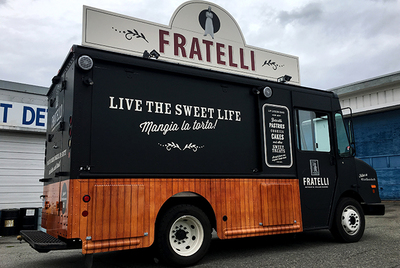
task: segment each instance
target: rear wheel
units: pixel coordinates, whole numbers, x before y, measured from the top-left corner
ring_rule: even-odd
[[[178,205],[165,212],[160,220],[157,231],[157,238],[156,245],[158,249],[160,259],[170,264],[180,266],[188,266],[194,264],[204,257],[210,245],[211,239],[211,227],[209,219],[203,211],[196,207],[191,205]]]
[[[339,202],[337,206],[334,221],[331,232],[336,239],[342,242],[350,243],[359,241],[363,235],[365,227],[365,219],[363,211],[361,205],[355,200],[351,198],[342,198]]]

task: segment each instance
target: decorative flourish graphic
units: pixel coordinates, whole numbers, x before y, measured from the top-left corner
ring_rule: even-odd
[[[274,70],[278,70],[276,69],[286,66],[283,64],[281,65],[275,62],[270,59],[271,60],[265,60],[264,64],[261,66],[264,67],[266,65],[271,67]]]
[[[205,147],[203,144],[203,146],[199,146],[195,144],[189,143],[191,144],[186,144],[183,150],[190,149],[188,150],[193,150],[193,152],[197,152],[198,149],[201,149]]]
[[[168,142],[170,143],[162,144],[159,143],[160,146],[165,148],[167,151],[171,151],[173,149],[178,149],[181,151],[185,151],[186,149],[191,150],[194,152],[197,152],[199,148],[200,149],[201,149],[205,147],[203,144],[203,146],[199,146],[197,145],[192,143],[186,144],[184,148],[182,150],[181,148],[179,145],[179,144],[172,142]]]
[[[141,38],[147,42],[148,43],[150,42],[148,41],[143,33],[139,33],[136,29],[130,30],[129,29],[125,31],[125,30],[122,31],[117,29],[113,27],[112,28],[113,30],[122,34],[124,34],[126,39],[130,41],[131,40],[135,37],[137,38]]]
[[[173,149],[177,149],[182,150],[179,145],[180,144],[173,143],[175,142],[169,142],[171,143],[164,144],[164,145],[159,143],[160,146],[165,147],[167,151],[171,151]]]

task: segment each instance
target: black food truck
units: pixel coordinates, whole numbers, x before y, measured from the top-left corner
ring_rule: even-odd
[[[340,242],[357,242],[363,235],[365,224],[364,215],[384,215],[384,208],[380,199],[376,172],[364,162],[356,158],[351,122],[345,123],[338,98],[334,93],[288,84],[191,67],[74,45],[48,91],[48,122],[43,199],[42,226],[48,232],[22,231],[22,237],[40,252],[80,247],[90,265],[92,253],[148,247],[154,244],[161,259],[173,265],[185,266],[197,263],[206,253],[211,243],[211,233],[214,228],[220,239],[227,239],[300,232],[319,229],[329,229]]]

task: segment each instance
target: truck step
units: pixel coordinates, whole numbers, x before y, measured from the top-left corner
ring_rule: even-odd
[[[39,252],[47,252],[51,250],[55,250],[66,249],[68,244],[48,234],[41,231],[35,230],[21,230],[20,233],[22,237],[26,242],[30,244],[30,246]]]

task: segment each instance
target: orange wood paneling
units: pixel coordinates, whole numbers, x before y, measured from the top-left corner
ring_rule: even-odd
[[[271,226],[292,225],[297,222],[294,213],[293,192],[293,185],[289,183],[268,184],[264,183],[261,186],[262,210],[263,218],[263,226]]]
[[[195,193],[205,198],[213,208],[217,224],[216,228],[219,238],[226,239],[273,234],[297,232],[302,231],[302,227],[299,188],[298,179],[234,179],[230,178],[220,179],[157,179],[132,179],[84,179],[70,180],[70,191],[68,225],[68,238],[80,238],[83,242],[83,254],[91,253],[147,247],[153,243],[155,234],[155,223],[161,206],[174,195],[183,192],[190,192]],[[90,202],[84,203],[82,199],[87,193],[92,197]],[[88,217],[82,217],[82,211],[88,211]]]
[[[47,233],[48,233],[56,237],[60,235],[66,235],[65,231],[67,227],[66,223],[64,223],[63,218],[64,218],[61,212],[60,195],[61,187],[61,183],[54,183],[44,187],[43,193],[45,196],[45,206],[42,211],[42,215],[43,215],[45,219],[42,223],[42,227],[47,229]]]

